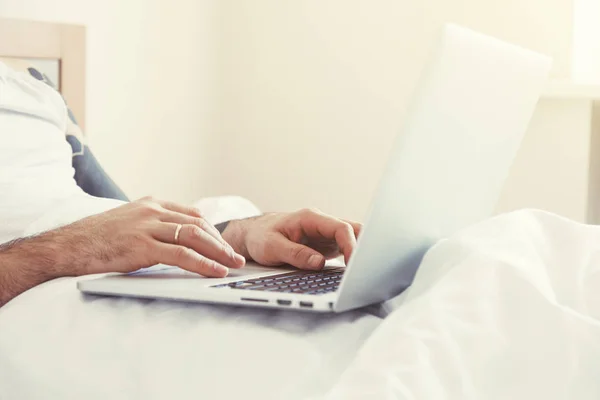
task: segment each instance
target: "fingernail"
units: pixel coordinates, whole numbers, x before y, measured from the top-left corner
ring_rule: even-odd
[[[323,260],[322,256],[317,255],[313,255],[309,257],[308,262],[309,266],[313,268],[317,268],[321,267],[322,261]]]
[[[217,263],[215,263],[213,267],[215,272],[221,276],[224,277],[228,275],[229,269],[226,267]]]

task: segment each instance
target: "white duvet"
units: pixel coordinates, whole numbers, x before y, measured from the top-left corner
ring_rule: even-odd
[[[377,328],[327,398],[332,399],[566,399],[600,399],[600,227],[580,225],[540,211],[522,211],[495,218],[468,229],[434,247],[427,255],[411,288],[407,291],[403,303]]]
[[[384,307],[390,313],[384,321],[365,311],[326,316],[158,301],[85,297],[77,292],[74,279],[55,280],[32,290],[0,309],[0,399],[130,399],[176,399],[219,398],[280,399],[320,398],[335,399],[599,399],[600,391],[600,227],[584,226],[540,211],[522,211],[490,219],[438,244],[428,253],[410,290]]]

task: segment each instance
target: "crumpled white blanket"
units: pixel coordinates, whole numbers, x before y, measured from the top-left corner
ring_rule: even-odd
[[[159,301],[105,298],[78,294],[74,279],[55,280],[25,293],[0,310],[0,398],[121,399],[255,398],[269,399],[600,399],[600,272],[600,227],[584,226],[541,211],[521,211],[492,218],[439,243],[426,256],[411,289],[384,306],[390,315],[383,321],[364,311],[327,316]]]
[[[583,225],[540,211],[521,211],[494,218],[467,229],[435,246],[426,256],[410,289],[405,292],[403,302],[377,329],[360,351],[358,356],[329,394],[328,399],[545,399],[600,399],[600,227]]]

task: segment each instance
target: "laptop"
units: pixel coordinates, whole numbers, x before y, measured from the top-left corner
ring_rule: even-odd
[[[347,266],[328,265],[321,272],[265,267],[250,263],[240,270],[230,270],[230,275],[224,279],[207,278],[173,267],[160,265],[126,275],[114,275],[80,281],[77,287],[85,293],[297,310],[316,312],[341,312],[385,301],[399,294],[410,285],[425,253],[439,240],[492,214],[510,167],[521,142],[551,68],[551,60],[547,57],[449,23],[442,29],[441,37],[421,78],[408,111],[403,131],[390,150],[389,159],[372,201],[366,222]]]

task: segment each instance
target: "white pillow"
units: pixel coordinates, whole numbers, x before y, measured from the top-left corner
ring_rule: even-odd
[[[65,138],[67,115],[66,105],[60,95],[43,83],[23,73],[13,71],[4,64],[0,64],[0,243],[22,236],[27,227],[46,213],[68,198],[83,193],[74,180],[74,171],[72,167],[71,149]]]

